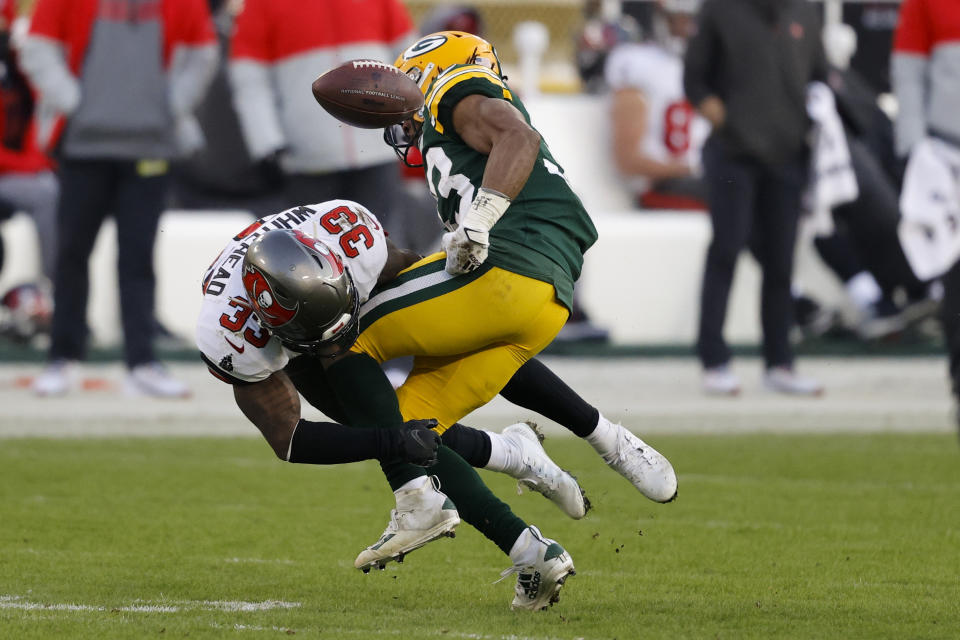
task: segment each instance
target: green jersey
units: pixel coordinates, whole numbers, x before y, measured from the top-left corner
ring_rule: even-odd
[[[584,252],[597,240],[597,232],[581,202],[569,186],[562,169],[554,160],[545,142],[541,140],[538,156],[530,176],[519,194],[490,232],[490,247],[487,262],[509,271],[550,283],[554,286],[558,300],[568,308],[572,307],[573,285],[580,275]],[[483,177],[488,156],[469,147],[454,130],[452,116],[455,105],[466,96],[476,94],[507,100],[522,113],[529,125],[529,115],[521,102],[496,73],[480,65],[456,65],[436,78],[427,93],[424,109],[425,120],[421,145],[429,188],[437,200],[439,217],[450,231],[467,212]]]

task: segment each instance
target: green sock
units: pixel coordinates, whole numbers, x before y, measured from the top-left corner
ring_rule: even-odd
[[[528,525],[513,513],[508,505],[499,500],[483,482],[475,470],[454,451],[445,446],[440,446],[438,462],[435,466],[429,468],[429,473],[436,475],[440,480],[440,490],[448,496],[455,504],[462,520],[468,522],[499,547],[505,554],[509,554],[510,549],[522,532]]]
[[[354,354],[327,367],[327,380],[339,399],[349,426],[364,428],[397,428],[403,423],[395,391],[379,365],[374,359],[364,354]],[[410,480],[427,474],[424,468],[399,461],[381,461],[380,465],[393,491]]]

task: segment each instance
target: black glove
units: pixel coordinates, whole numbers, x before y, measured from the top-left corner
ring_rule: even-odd
[[[438,425],[437,420],[432,419],[428,420],[409,420],[399,430],[398,454],[399,458],[406,462],[421,466],[428,467],[437,463],[437,455],[441,440],[440,436],[432,429]]]

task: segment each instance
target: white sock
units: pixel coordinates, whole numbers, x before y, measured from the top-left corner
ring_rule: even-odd
[[[515,564],[531,564],[537,561],[538,542],[542,541],[542,535],[538,535],[539,531],[534,526],[530,526],[523,530],[518,538],[512,546],[508,555]]]
[[[403,491],[407,491],[421,488],[430,482],[430,475],[423,475],[414,478],[405,483],[394,492],[396,494]]]
[[[852,303],[856,306],[858,310],[864,311],[882,298],[882,291],[872,274],[864,271],[858,273],[848,280],[845,285],[846,292]]]
[[[593,446],[596,451],[602,455],[612,452],[616,448],[617,440],[618,428],[601,414],[599,414],[598,423],[594,431],[584,438]]]
[[[489,431],[484,431],[490,438],[491,447],[490,458],[484,468],[490,470],[498,472],[504,472],[512,466],[512,457],[513,445],[508,442],[501,434]]]

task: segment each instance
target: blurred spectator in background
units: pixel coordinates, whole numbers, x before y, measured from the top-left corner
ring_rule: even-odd
[[[46,155],[37,145],[33,115],[34,99],[30,88],[20,69],[15,50],[11,43],[11,28],[16,16],[15,0],[0,0],[0,197],[8,213],[22,211],[31,214],[36,226],[41,258],[41,272],[46,280],[52,280],[56,257],[56,211],[58,192],[58,182],[52,171],[52,164]]]
[[[789,337],[794,318],[791,285],[797,228],[809,156],[807,141],[810,123],[806,108],[806,91],[809,81],[825,78],[825,62],[815,10],[804,0],[705,0],[700,12],[697,32],[690,41],[685,58],[684,87],[688,98],[714,128],[702,152],[713,235],[707,254],[703,281],[697,351],[704,369],[703,386],[706,393],[732,395],[739,392],[740,382],[730,368],[731,352],[722,335],[737,255],[749,244],[762,269],[761,314],[766,388],[783,393],[813,395],[823,392],[819,383],[794,372],[794,356]]]
[[[889,118],[877,107],[877,96],[848,65],[856,46],[856,35],[845,25],[838,25],[824,37],[832,54],[830,80],[853,159],[847,159],[860,183],[860,196],[833,208],[833,230],[817,232],[813,243],[824,262],[843,283],[850,302],[858,313],[852,330],[863,339],[876,339],[903,330],[920,312],[923,284],[916,280],[903,258],[895,230],[899,217],[895,187],[890,176],[893,163],[878,164],[876,157],[892,158],[892,127]],[[609,54],[605,67],[606,83],[611,89],[612,146],[617,167],[639,194],[638,204],[645,209],[701,210],[706,208],[706,184],[702,176],[701,153],[710,125],[689,106],[683,91],[683,56],[700,0],[658,0],[649,19],[649,36],[640,43],[620,43]],[[840,320],[838,311],[822,307],[795,281],[793,287],[794,309],[799,338],[817,337],[835,328]],[[898,304],[893,300],[904,291],[908,304]],[[807,191],[816,187],[813,175]]]
[[[419,31],[421,35],[442,31],[459,31],[476,35],[483,37],[485,26],[482,17],[477,9],[471,6],[463,5],[451,5],[437,7],[423,17],[419,26]]]
[[[619,43],[637,41],[640,37],[640,28],[635,19],[623,14],[620,0],[587,0],[584,5],[585,22],[576,40],[576,63],[585,91],[592,93],[599,93],[605,90],[604,67],[607,55]]]
[[[342,198],[356,200],[375,212],[398,246],[408,246],[405,221],[399,218],[401,203],[400,173],[393,151],[383,143],[381,130],[363,130],[344,125],[318,108],[309,88],[318,75],[347,60],[362,58],[391,61],[415,34],[410,16],[400,0],[245,0],[241,13],[237,17],[231,45],[230,77],[234,102],[250,154],[265,173],[283,185],[284,207]]]
[[[919,277],[935,277],[944,273],[941,316],[949,357],[949,369],[955,396],[960,393],[960,239],[960,117],[960,4],[952,0],[903,0],[895,33],[891,69],[891,79],[899,105],[895,128],[896,151],[902,156],[909,156],[901,202],[904,219],[901,229],[901,239],[911,264]]]
[[[61,191],[58,208],[59,243],[54,282],[54,312],[49,365],[33,384],[38,395],[63,394],[71,388],[73,362],[84,358],[88,331],[86,320],[89,284],[88,261],[104,216],[112,212],[117,224],[119,286],[128,392],[167,397],[187,396],[187,388],[168,374],[156,359],[153,346],[155,285],[153,250],[159,216],[165,207],[169,160],[203,146],[202,136],[191,113],[203,96],[216,65],[216,41],[206,0],[38,0],[22,55],[22,66],[39,94],[40,142],[56,146],[60,162]]]
[[[616,166],[638,193],[638,205],[645,208],[666,209],[706,209],[706,187],[700,175],[700,153],[710,125],[690,106],[683,91],[683,57],[687,40],[692,33],[700,0],[659,0],[652,21],[652,35],[640,43],[626,43],[616,46],[606,59],[605,72],[606,83],[612,91],[611,120],[613,149]]]
[[[205,96],[196,109],[195,113],[207,144],[196,153],[175,163],[173,167],[172,207],[190,209],[246,210],[259,217],[284,209],[285,200],[280,193],[281,177],[274,167],[265,167],[254,162],[246,146],[233,100],[228,75],[228,59],[229,45],[236,17],[243,5],[242,0],[209,0],[221,54],[215,75]]]
[[[889,70],[893,31],[896,25],[899,6],[899,1],[875,1],[843,2],[842,10],[843,22],[852,26],[857,36],[858,45],[851,62],[852,68],[856,69],[875,93],[888,93],[891,89]]]
[[[833,208],[833,219],[837,228],[832,235],[815,238],[816,248],[826,263],[841,277],[850,299],[863,315],[856,332],[865,339],[879,338],[905,329],[909,324],[933,312],[937,305],[928,295],[929,284],[918,280],[906,260],[897,235],[897,228],[901,217],[899,203],[899,163],[894,160],[892,125],[889,117],[879,108],[875,91],[849,64],[856,47],[856,34],[848,25],[839,24],[826,27],[824,34],[825,50],[829,64],[828,83],[834,95],[859,192],[856,198]]]

